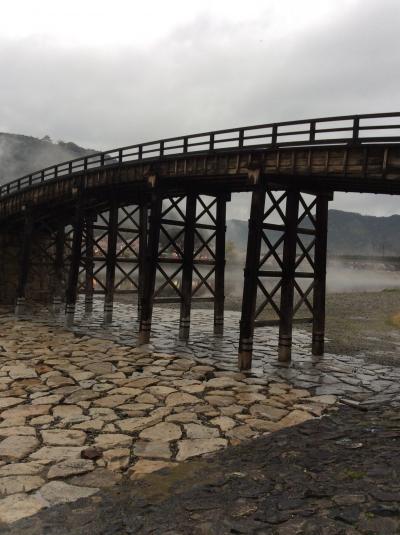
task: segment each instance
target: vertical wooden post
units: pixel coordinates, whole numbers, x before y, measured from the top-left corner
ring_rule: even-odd
[[[313,299],[313,320],[312,343],[312,354],[318,356],[324,355],[325,319],[326,274],[327,250],[328,212],[328,202],[332,199],[332,195],[324,194],[317,194],[316,207],[316,219],[315,250],[314,259],[315,265]]]
[[[253,339],[257,292],[257,279],[258,275],[261,249],[262,230],[266,192],[265,187],[259,184],[256,190],[253,190],[250,215],[247,246],[246,261],[244,272],[244,283],[242,305],[242,311],[240,325],[240,334],[238,363],[239,369],[244,370],[250,369],[252,362]]]
[[[295,269],[298,219],[299,199],[299,192],[288,191],[286,202],[285,233],[283,251],[282,283],[281,288],[280,313],[279,338],[278,357],[279,361],[288,362],[291,358],[293,311]]]
[[[25,215],[23,234],[21,242],[20,258],[18,280],[17,284],[16,301],[15,313],[17,317],[22,315],[25,311],[26,298],[25,294],[30,265],[31,247],[33,231],[33,218],[31,210],[27,209]]]
[[[106,260],[106,284],[104,306],[104,323],[108,324],[112,322],[115,279],[116,255],[118,232],[118,204],[114,202],[110,205],[108,228],[108,242]]]
[[[61,310],[63,277],[64,257],[65,235],[65,227],[64,222],[58,222],[55,241],[54,277],[53,300],[53,310],[54,314],[59,314]]]
[[[147,238],[148,224],[148,208],[147,203],[141,203],[139,210],[139,239],[138,262],[139,263],[138,270],[138,315],[137,319],[140,323],[142,301],[144,289],[144,281],[146,265]]]
[[[91,314],[93,310],[94,282],[94,240],[93,219],[93,215],[86,216],[85,225],[86,230],[85,237],[85,314]]]
[[[73,225],[73,235],[71,251],[71,258],[66,291],[66,326],[70,328],[73,324],[77,295],[77,291],[80,265],[82,250],[81,252],[84,221],[84,211],[83,200],[80,193],[77,201]]]
[[[189,194],[186,199],[185,229],[183,259],[182,266],[182,296],[180,312],[180,316],[179,337],[184,340],[189,339],[192,292],[193,269],[194,249],[194,241],[196,218],[197,197],[193,194]]]
[[[158,258],[159,243],[162,207],[162,198],[160,194],[154,193],[151,202],[149,227],[148,244],[146,253],[145,270],[143,281],[143,295],[141,299],[141,312],[139,334],[139,344],[147,344],[150,340],[153,305],[153,300],[156,278],[156,273]]]
[[[226,227],[226,207],[227,197],[222,195],[217,196],[216,211],[216,226],[215,249],[215,279],[214,312],[214,334],[223,334],[224,320],[225,285],[225,249]]]

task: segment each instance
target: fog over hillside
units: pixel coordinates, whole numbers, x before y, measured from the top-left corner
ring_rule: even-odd
[[[27,174],[41,169],[45,167],[92,153],[93,151],[89,149],[85,149],[71,142],[66,142],[60,141],[56,143],[52,142],[50,138],[46,137],[42,139],[38,139],[34,137],[23,135],[4,133],[0,133],[0,184],[7,182],[13,179],[21,177]]]

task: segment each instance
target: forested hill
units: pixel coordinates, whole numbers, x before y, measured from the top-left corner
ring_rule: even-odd
[[[400,215],[395,215],[384,217],[375,217],[337,210],[329,210],[329,223],[328,246],[330,251],[335,254],[358,254],[391,255],[400,255]]]
[[[48,137],[41,139],[23,135],[0,133],[0,184],[16,178],[22,177],[26,174],[39,170],[45,167],[83,156],[83,155],[93,153],[94,151],[83,148],[71,142],[66,142],[60,141],[55,143]]]
[[[329,210],[328,250],[332,254],[390,255],[400,255],[400,215],[395,215],[384,217],[367,216],[356,213],[337,210]],[[247,221],[231,220],[228,223],[227,239],[235,243],[237,248],[245,249],[247,236]]]

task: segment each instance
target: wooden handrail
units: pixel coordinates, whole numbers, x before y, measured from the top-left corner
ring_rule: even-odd
[[[169,138],[132,145],[88,155],[42,169],[0,186],[0,198],[34,187],[36,183],[70,176],[88,170],[100,169],[106,166],[122,164],[130,162],[158,159],[169,156],[234,149],[243,150],[290,146],[313,146],[327,144],[358,144],[378,142],[400,143],[400,112],[326,117],[240,127]],[[398,117],[396,124],[385,124],[385,120]],[[385,136],[375,135],[384,129]],[[373,125],[364,123],[373,120]],[[334,123],[330,128],[325,123]]]

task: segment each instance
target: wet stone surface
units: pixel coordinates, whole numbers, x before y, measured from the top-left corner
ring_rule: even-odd
[[[7,309],[0,310],[0,523],[12,523],[64,503],[71,503],[94,494],[95,501],[99,491],[135,481],[161,469],[185,466],[233,446],[296,425],[314,421],[324,414],[333,414],[343,405],[357,407],[357,414],[378,403],[391,403],[394,407],[400,398],[400,372],[397,368],[365,363],[360,359],[331,355],[318,359],[310,357],[308,332],[295,330],[293,360],[291,365],[278,364],[276,356],[277,329],[262,329],[256,333],[254,370],[242,374],[236,369],[238,313],[227,312],[224,337],[212,336],[212,316],[205,310],[194,310],[190,342],[186,344],[179,341],[171,326],[177,327],[177,310],[155,309],[152,345],[136,347],[137,323],[131,306],[118,304],[115,308],[113,325],[107,327],[101,324],[100,302],[96,301],[93,315],[85,317],[78,308],[75,329],[68,331],[63,327],[61,318],[50,317],[39,310],[32,316],[17,321]]]
[[[311,335],[304,330],[295,328],[293,334],[292,362],[288,365],[277,362],[278,327],[265,327],[255,330],[252,370],[249,377],[265,378],[289,383],[296,388],[314,389],[314,394],[339,396],[358,402],[370,400],[371,396],[379,395],[380,401],[389,401],[400,397],[400,368],[365,362],[363,358],[325,353],[323,358],[311,356]],[[225,311],[224,335],[214,335],[212,312],[202,309],[192,310],[190,337],[188,343],[178,340],[179,313],[177,309],[155,307],[153,317],[151,343],[147,349],[193,359],[202,364],[224,370],[237,372],[237,364],[240,312]],[[98,297],[94,302],[94,313],[86,316],[82,299],[78,302],[75,325],[72,331],[81,336],[89,335],[136,347],[138,330],[137,313],[135,306],[124,303],[114,303],[113,324],[103,325],[103,301]],[[51,325],[63,325],[64,320],[63,315],[50,320]],[[38,313],[37,318],[48,322],[49,316],[47,310],[41,319]]]
[[[159,462],[160,471],[137,481],[126,482],[71,504],[67,498],[62,503],[3,529],[2,533],[9,535],[28,533],[32,535],[91,534],[106,535],[145,534],[184,535],[191,533],[198,535],[258,534],[285,535],[395,535],[400,531],[400,456],[393,454],[399,449],[400,427],[398,407],[392,405],[370,407],[366,412],[346,406],[322,419],[314,419],[256,440],[226,449],[210,458],[204,458],[170,467]],[[56,486],[46,488],[46,496],[53,496]]]

